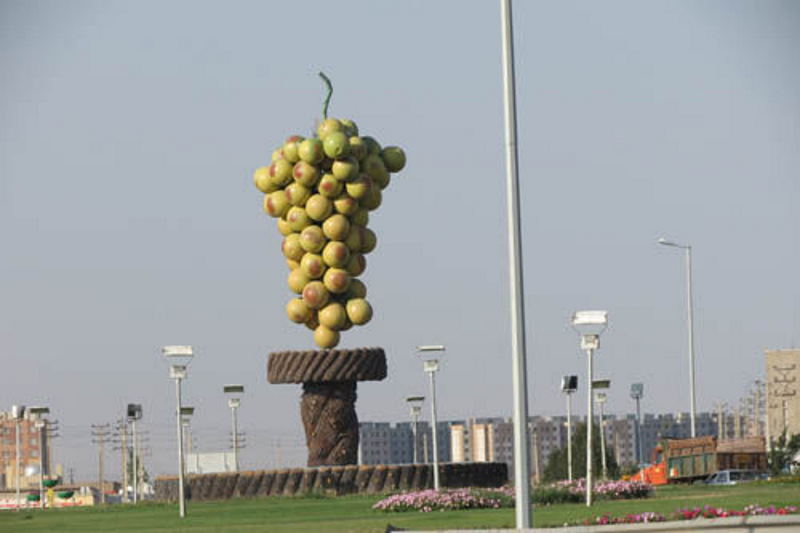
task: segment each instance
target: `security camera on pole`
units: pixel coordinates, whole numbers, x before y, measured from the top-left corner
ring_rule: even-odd
[[[593,393],[593,354],[599,347],[599,336],[606,329],[608,322],[608,311],[578,311],[573,314],[571,321],[572,326],[581,336],[581,347],[587,354],[587,426],[586,489],[586,506],[592,506],[593,467],[592,460]]]
[[[139,485],[138,472],[138,456],[139,454],[136,427],[136,423],[142,416],[142,406],[139,404],[127,404],[127,418],[131,425],[132,435],[132,462],[133,460],[132,468],[133,480],[132,478],[133,494],[133,502],[138,503],[138,489]],[[127,486],[123,489],[127,495]]]
[[[572,434],[571,411],[571,395],[577,391],[578,383],[578,375],[569,375],[563,377],[561,383],[561,391],[566,395],[567,401],[567,447],[568,469],[568,480],[573,481],[572,445]]]

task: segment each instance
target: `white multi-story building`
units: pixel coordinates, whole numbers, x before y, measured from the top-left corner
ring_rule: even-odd
[[[414,441],[411,422],[404,422],[393,424],[386,422],[361,422],[359,426],[359,464],[409,464],[413,462],[414,452]],[[433,454],[433,443],[431,427],[427,422],[419,421],[418,426],[417,444],[419,461],[423,463],[431,462]],[[450,462],[451,455],[450,436],[450,426],[458,422],[438,422],[437,436],[438,458],[439,462]]]
[[[513,422],[507,418],[492,417],[471,419],[464,421],[445,421],[438,424],[439,462],[506,462],[509,466],[509,473],[513,472]],[[360,424],[360,455],[362,464],[396,464],[411,463],[413,459],[413,439],[410,423],[365,422]],[[528,422],[531,468],[534,478],[541,477],[552,453],[567,446],[566,416],[532,416]],[[646,415],[642,416],[642,462],[649,462],[656,445],[664,438],[688,438],[690,434],[690,422],[688,413]],[[636,424],[635,415],[629,414],[622,417],[606,413],[604,421],[606,444],[619,465],[635,465],[637,461]],[[430,462],[432,451],[430,425],[419,421],[418,445],[420,462]],[[696,422],[698,435],[717,435],[717,417],[709,413],[698,413]],[[572,416],[573,436],[578,425],[585,423],[585,417]],[[594,421],[599,425],[599,415]]]

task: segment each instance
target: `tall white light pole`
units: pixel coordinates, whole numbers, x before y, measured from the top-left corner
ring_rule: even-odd
[[[181,406],[181,424],[183,436],[184,453],[184,457],[193,453],[194,448],[191,431],[190,422],[195,410],[194,406]],[[186,461],[184,461],[184,476],[186,473]]]
[[[578,376],[574,375],[571,375],[562,377],[561,388],[562,392],[565,393],[567,400],[567,447],[568,469],[568,480],[573,481],[572,445],[572,434],[571,411],[571,395],[577,390],[578,382]]]
[[[45,440],[44,436],[46,425],[45,415],[49,413],[49,407],[31,407],[29,411],[33,418],[35,427],[38,430],[39,436],[39,503],[40,509],[44,509],[44,504],[43,467],[44,463],[43,458],[45,452],[44,445]]]
[[[687,315],[688,329],[689,363],[690,397],[690,418],[691,438],[696,437],[696,399],[695,392],[696,388],[695,381],[695,355],[693,335],[693,308],[692,285],[692,272],[691,245],[685,245],[676,243],[663,238],[659,238],[658,243],[665,246],[669,246],[679,248],[685,250],[685,260],[687,291]]]
[[[593,468],[593,455],[592,444],[593,422],[593,354],[599,347],[599,335],[607,328],[608,318],[608,311],[578,311],[573,314],[571,321],[573,327],[581,336],[581,347],[587,354],[587,419],[586,470],[586,506],[592,506]]]
[[[528,411],[524,299],[519,192],[516,105],[513,41],[513,29],[511,0],[500,0],[501,9],[502,49],[502,69],[503,73],[507,182],[507,213],[509,256],[510,304],[512,363],[514,438],[514,470],[516,497],[515,512],[517,529],[531,528],[532,508],[530,502],[530,469],[528,429]]]
[[[184,471],[183,433],[181,421],[182,421],[182,412],[181,383],[187,376],[187,367],[194,355],[193,350],[191,346],[165,346],[162,350],[163,355],[170,361],[170,377],[175,380],[176,388],[176,416],[178,447],[178,487],[179,515],[181,519],[186,516],[185,502]]]
[[[16,503],[16,511],[20,510],[21,501],[20,486],[20,422],[23,418],[25,413],[25,406],[21,405],[12,405],[12,416],[15,421],[15,457],[16,461],[15,466]]]
[[[419,464],[418,441],[418,423],[421,412],[421,405],[424,400],[424,396],[414,396],[406,398],[406,400],[410,407],[410,413],[412,420],[412,427],[411,425],[413,442],[413,464]]]
[[[636,445],[637,467],[643,472],[641,465],[643,462],[643,456],[641,434],[641,422],[640,401],[643,396],[643,383],[632,383],[630,390],[630,397],[635,400],[636,404],[635,436],[636,440]]]
[[[238,428],[238,410],[241,400],[240,395],[244,393],[244,385],[224,385],[223,392],[229,396],[228,403],[232,416],[232,424],[233,438],[232,442],[234,454],[234,459],[235,471],[239,473],[239,451]]]
[[[432,464],[433,470],[434,490],[438,492],[440,488],[438,460],[437,416],[436,407],[435,373],[439,370],[439,362],[438,358],[428,356],[429,353],[441,352],[445,351],[445,345],[425,345],[417,347],[417,351],[425,357],[423,361],[423,369],[429,376],[431,400],[432,433],[433,449],[433,459]]]
[[[596,392],[596,400],[599,406],[600,413],[600,422],[599,426],[600,430],[601,454],[602,474],[602,479],[604,480],[608,479],[607,470],[606,445],[605,432],[604,405],[607,399],[606,393],[602,392]]]

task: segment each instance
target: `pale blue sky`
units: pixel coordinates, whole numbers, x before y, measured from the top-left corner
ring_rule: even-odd
[[[0,14],[0,350],[3,364],[0,403],[48,404],[63,427],[55,456],[85,479],[96,471],[88,425],[117,419],[128,402],[143,402],[155,473],[173,470],[172,385],[159,350],[163,344],[190,343],[198,350],[186,387],[187,403],[195,405],[199,448],[212,451],[227,442],[229,413],[220,389],[225,382],[245,383],[241,427],[249,434],[244,466],[254,468],[276,460],[271,438],[297,445],[299,387],[265,383],[265,362],[268,351],[311,347],[310,334],[284,319],[285,270],[273,221],[264,215],[250,174],[289,133],[307,134],[319,114],[324,90],[315,73],[324,69],[336,86],[330,114],[355,119],[363,133],[405,148],[410,162],[385,193],[384,204],[371,220],[380,242],[364,276],[376,314],[370,326],[345,333],[343,346],[381,345],[390,357],[387,382],[359,385],[358,413],[362,420],[405,420],[407,394],[425,392],[425,377],[412,352],[416,344],[445,343],[449,349],[438,381],[441,419],[511,414],[499,7],[497,2],[420,1],[380,2],[1,1]],[[567,317],[578,308],[606,308],[612,320],[596,363],[597,374],[612,378],[609,411],[628,412],[628,384],[643,380],[647,412],[686,411],[688,406],[683,264],[679,252],[655,245],[661,235],[694,245],[698,405],[706,411],[717,401],[735,402],[763,371],[763,349],[795,346],[800,340],[799,234],[796,212],[800,190],[800,4],[790,1],[516,2],[515,7],[521,185],[532,414],[560,414],[564,406],[557,389],[561,374],[584,373],[584,361]],[[283,460],[302,461],[303,449],[283,449]]]

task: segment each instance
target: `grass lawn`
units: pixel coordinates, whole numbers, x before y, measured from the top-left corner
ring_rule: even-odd
[[[177,505],[151,504],[62,509],[41,511],[0,511],[0,529],[3,533],[18,532],[131,532],[136,531],[247,532],[260,531],[283,532],[304,532],[385,531],[387,524],[408,529],[496,528],[514,527],[513,509],[456,511],[428,513],[384,513],[372,510],[370,506],[380,498],[375,496],[348,496],[336,498],[273,498],[187,503],[187,517],[183,520],[177,518]],[[723,487],[663,487],[649,500],[599,502],[590,510],[579,503],[536,507],[534,521],[536,527],[551,527],[605,513],[616,515],[653,511],[666,514],[682,507],[701,507],[706,504],[719,507],[740,508],[753,503],[761,505],[800,505],[800,483],[773,483]]]

